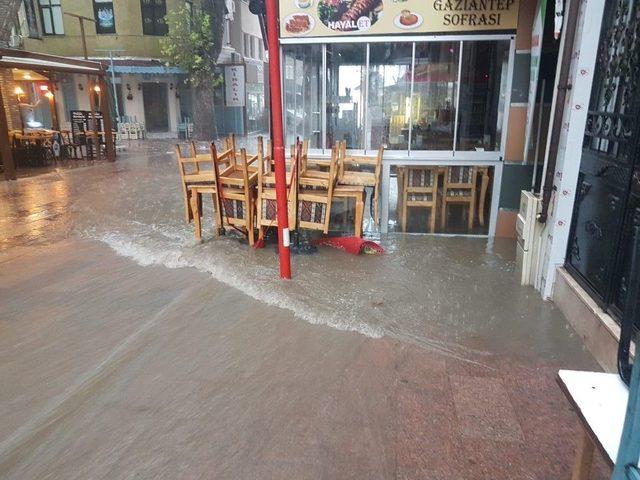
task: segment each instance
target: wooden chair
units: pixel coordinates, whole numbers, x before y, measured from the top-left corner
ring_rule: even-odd
[[[339,142],[338,173],[338,185],[345,186],[360,186],[373,189],[372,195],[374,207],[373,217],[377,226],[379,223],[379,194],[384,146],[379,147],[376,157],[366,156],[347,156],[346,151],[346,142]]]
[[[467,221],[469,234],[473,228],[475,216],[476,204],[477,167],[463,166],[452,166],[447,168],[445,173],[442,194],[441,223],[441,228],[444,230],[446,226],[447,216],[447,207],[452,204],[459,204],[467,206]]]
[[[273,167],[273,156],[270,142],[267,142],[267,151],[265,155],[264,151],[263,138],[258,136],[258,169],[256,223],[259,233],[259,238],[263,239],[267,229],[277,224],[277,211],[275,181],[275,175]],[[296,210],[296,182],[294,181],[298,169],[290,167],[287,179],[288,207],[289,227],[291,231],[295,230]]]
[[[223,170],[220,169],[223,158],[218,157],[215,145],[212,143],[211,148],[217,189],[216,196],[221,218],[221,225],[224,229],[227,225],[240,230],[246,233],[250,245],[253,246],[255,238],[254,233],[255,223],[254,219],[255,213],[255,189],[258,179],[258,168],[250,166],[251,161],[248,157],[244,148],[240,152],[240,163],[236,160],[233,150],[227,150],[223,156],[231,156],[231,165]]]
[[[234,153],[233,159],[233,163],[236,164],[241,160],[242,156],[241,149],[238,149],[236,143],[235,134],[230,134],[224,139],[223,144],[223,148],[225,151],[230,150]],[[257,154],[252,155],[248,155],[249,165],[257,160]]]
[[[400,186],[401,190],[402,199],[399,206],[401,227],[404,233],[407,229],[408,211],[411,209],[426,209],[430,211],[428,227],[430,233],[434,233],[436,224],[437,210],[438,177],[439,167],[413,166],[404,168],[403,174]]]
[[[334,188],[337,177],[337,166],[338,148],[334,147],[332,153],[329,170],[328,172],[316,172],[310,176],[309,170],[296,176],[298,180],[297,197],[297,221],[298,228],[317,230],[321,230],[326,235],[329,230],[331,207],[333,199]],[[302,145],[298,144],[295,159],[296,163],[300,161],[302,154]]]
[[[212,161],[210,156],[197,155],[196,150],[195,143],[191,142],[188,147],[188,155],[184,155],[180,145],[176,144],[175,149],[181,181],[185,211],[185,222],[190,223],[194,218],[193,212],[191,208],[191,192],[189,187],[193,185],[215,185],[215,178],[213,170]]]
[[[199,242],[202,237],[202,195],[211,195],[214,207],[215,223],[214,232],[217,237],[220,233],[220,229],[223,228],[222,213],[218,197],[218,186],[216,173],[221,166],[229,167],[232,155],[231,149],[219,155],[213,150],[209,156],[202,154],[196,154],[196,147],[194,142],[191,143],[191,151],[194,156],[191,161],[197,168],[199,173],[193,176],[198,175],[204,179],[211,179],[211,181],[204,181],[193,183],[188,183],[188,197],[190,209],[195,226],[195,237]],[[201,165],[211,167],[208,169],[204,169],[200,168]]]

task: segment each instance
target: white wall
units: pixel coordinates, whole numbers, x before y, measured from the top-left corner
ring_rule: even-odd
[[[582,144],[588,110],[605,0],[570,0],[571,2],[580,1],[578,23],[574,45],[572,51],[572,62],[568,83],[573,86],[567,93],[558,148],[554,179],[554,191],[549,207],[549,216],[541,238],[542,244],[536,286],[546,300],[552,297],[557,268],[564,264],[575,197],[582,150]],[[545,160],[545,171],[550,147],[551,134],[549,134],[546,147]],[[561,55],[558,60],[557,76],[560,70]],[[557,92],[556,88],[553,103],[555,105]],[[569,5],[565,5],[565,12],[569,10]],[[566,28],[566,17],[563,32]],[[559,82],[556,75],[556,86]],[[559,49],[562,53],[563,44]]]

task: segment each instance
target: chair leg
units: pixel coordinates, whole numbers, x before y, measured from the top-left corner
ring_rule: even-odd
[[[488,187],[489,181],[488,172],[485,172],[482,177],[480,203],[478,207],[479,215],[479,221],[481,226],[485,227],[484,208],[485,210],[486,195]]]
[[[379,226],[379,205],[378,192],[379,188],[375,185],[373,194],[374,196],[374,219],[375,225]]]
[[[190,200],[193,214],[195,231],[195,237],[197,241],[201,241],[202,239],[201,217],[201,213],[199,209],[199,199],[200,195],[196,192],[192,192]]]
[[[468,228],[470,234],[473,229],[475,217],[475,192],[473,192],[473,196],[469,205],[469,209]]]
[[[355,206],[355,235],[358,237],[362,237],[362,230],[365,205],[364,199],[360,198],[356,199]]]
[[[403,233],[407,231],[407,220],[408,212],[407,199],[403,195],[403,199],[401,209],[401,225],[402,231]]]
[[[255,242],[254,221],[254,210],[255,204],[254,202],[255,198],[251,197],[247,199],[247,212],[248,216],[246,221],[247,225],[249,245],[253,246]]]
[[[436,222],[437,210],[436,205],[434,202],[430,209],[430,222],[429,229],[430,233],[434,233],[435,231]]]
[[[447,203],[445,199],[444,198],[441,207],[441,229],[444,233],[446,226],[446,217]]]
[[[185,213],[185,223],[189,224],[193,218],[193,215],[191,206],[191,202],[192,192],[185,188],[183,192],[184,199]]]

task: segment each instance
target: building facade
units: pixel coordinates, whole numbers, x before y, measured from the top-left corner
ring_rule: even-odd
[[[343,2],[339,8],[329,0],[310,2],[280,2],[284,121],[287,145],[297,137],[309,139],[309,147],[313,154],[329,155],[336,142],[343,141],[351,152],[372,155],[384,146],[380,211],[382,232],[466,234],[515,237],[515,222],[520,190],[531,181],[533,167],[524,156],[528,101],[532,30],[536,2],[464,2],[463,11],[454,11],[456,2],[410,2],[370,1],[362,12],[359,2]],[[451,186],[447,195],[438,193],[453,183],[466,186],[455,191]],[[425,204],[437,196],[436,206],[428,213]],[[416,188],[433,188],[434,193],[414,192]],[[416,186],[412,182],[429,184]]]
[[[181,5],[186,5],[197,12],[199,1],[176,0],[21,0],[9,42],[10,46],[36,52],[82,58],[84,54],[80,20],[71,14],[87,17],[94,21],[84,21],[84,34],[88,57],[92,60],[99,60],[108,65],[116,115],[121,121],[142,123],[151,137],[176,137],[181,127],[193,117],[191,93],[184,74],[180,69],[167,66],[161,54],[160,39],[167,34],[166,13]],[[264,51],[258,19],[248,11],[247,3],[242,0],[227,0],[226,5],[224,44],[218,61],[220,73],[224,78],[230,72],[229,67],[234,67],[234,74],[239,68],[250,83],[241,93],[241,99],[230,103],[226,78],[219,88],[215,99],[218,112],[218,125],[220,133],[234,132],[240,134],[264,129],[265,111]],[[69,114],[71,110],[89,110],[85,78],[69,75],[57,81],[59,118],[62,123],[70,121]]]

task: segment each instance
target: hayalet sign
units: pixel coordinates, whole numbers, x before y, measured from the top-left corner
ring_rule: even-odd
[[[427,33],[431,34],[476,31],[514,31],[517,27],[519,0],[325,0],[280,0],[280,29],[282,37],[312,37],[404,34]]]

